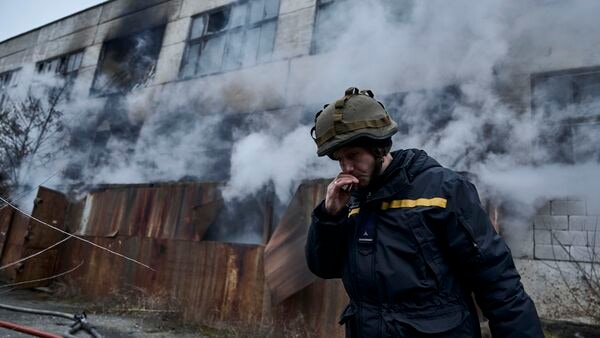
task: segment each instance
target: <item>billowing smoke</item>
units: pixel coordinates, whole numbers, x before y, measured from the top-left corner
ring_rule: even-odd
[[[578,131],[563,141],[571,151],[558,157],[556,147],[559,124],[549,118],[545,111],[531,111],[528,96],[530,74],[535,72],[594,65],[600,50],[594,46],[598,37],[582,39],[581,35],[593,29],[600,4],[576,1],[552,2],[534,0],[522,2],[490,1],[483,2],[463,1],[380,1],[344,1],[327,19],[332,26],[344,27],[344,32],[333,40],[324,40],[322,44],[331,49],[328,54],[316,56],[289,85],[295,91],[291,104],[329,103],[340,97],[346,87],[371,88],[387,105],[387,109],[401,125],[401,131],[394,139],[394,148],[422,148],[446,166],[476,174],[487,194],[501,194],[505,198],[522,202],[529,207],[527,216],[534,212],[536,202],[543,198],[597,195],[599,190],[584,182],[597,182],[600,171],[597,143],[600,133],[598,124],[567,127]],[[233,152],[233,163],[262,163],[271,159],[270,154],[284,152],[288,145],[282,141],[269,152],[259,146],[254,153],[242,145],[269,137],[256,133],[239,143],[241,151]],[[281,172],[267,171],[260,166],[247,165],[247,170],[233,168],[231,182],[239,182],[244,177],[262,177],[270,172],[273,182],[281,182]],[[295,166],[286,163],[287,170],[304,169],[307,161],[299,156]],[[578,112],[592,111],[595,103],[590,101],[577,105]],[[307,135],[302,141],[307,153],[316,151]],[[559,110],[552,113],[561,118],[567,117],[565,112]],[[333,171],[323,171],[323,176],[332,176],[337,172]],[[307,130],[307,125],[296,130]]]
[[[282,201],[288,201],[295,191],[296,184],[304,179],[326,177],[335,175],[335,166],[330,162],[319,161],[315,155],[314,146],[307,141],[310,129],[306,125],[298,128],[281,138],[261,133],[254,133],[244,138],[235,144],[232,155],[231,172],[231,177],[224,191],[224,198],[232,198],[252,194],[271,182],[274,184],[277,197]]]
[[[6,89],[2,108],[3,117],[1,123],[3,127],[13,126],[3,130],[2,147],[2,168],[9,172],[14,169],[14,173],[8,177],[13,199],[26,210],[32,207],[33,198],[37,192],[37,186],[42,184],[65,190],[65,184],[70,183],[68,169],[72,163],[82,163],[85,159],[77,152],[72,151],[73,145],[81,141],[78,132],[91,123],[103,106],[99,100],[88,96],[89,88],[84,89],[68,79],[57,75],[52,72],[37,72],[34,64],[26,64],[18,71],[18,85]]]
[[[121,98],[89,96],[89,83],[77,81],[70,99],[61,103],[65,126],[62,139],[66,147],[50,162],[21,169],[23,180],[34,186],[57,169],[65,173],[53,181],[56,187],[77,186],[78,192],[98,183],[126,183],[188,179],[226,181],[223,197],[242,199],[272,184],[278,198],[284,203],[303,179],[335,176],[338,166],[327,158],[317,158],[315,145],[309,135],[314,112],[324,104],[334,101],[350,86],[373,90],[402,128],[394,140],[394,148],[422,148],[446,166],[475,173],[488,193],[499,194],[534,207],[542,197],[580,196],[591,197],[600,190],[585,182],[597,182],[599,172],[597,144],[600,134],[597,125],[570,125],[565,143],[573,145],[558,155],[554,139],[560,127],[548,117],[549,108],[531,109],[529,75],[536,72],[593,65],[600,57],[600,36],[588,33],[595,31],[600,3],[592,1],[392,1],[346,1],[333,2],[334,10],[319,9],[314,43],[319,52],[314,55],[290,60],[285,64],[274,62],[273,69],[258,74],[251,69],[225,74],[218,80],[181,81],[164,87],[136,88]],[[594,103],[586,100],[577,106],[578,111],[593,111]],[[256,109],[266,106],[273,109],[266,112]],[[569,109],[558,107],[553,115]]]

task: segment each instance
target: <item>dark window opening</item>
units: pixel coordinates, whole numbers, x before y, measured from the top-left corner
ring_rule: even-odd
[[[1,73],[0,74],[0,90],[3,90],[10,87],[16,86],[17,82],[18,74],[19,70],[17,68],[16,70],[12,70]]]
[[[274,44],[276,28],[276,22],[279,11],[279,0],[249,0],[232,4],[213,11],[201,14],[193,18],[189,35],[189,40],[180,73],[181,78],[204,75],[233,70],[254,65],[261,62],[267,62],[271,60]]]
[[[0,73],[0,110],[5,108],[6,105],[10,100],[9,94],[7,93],[8,89],[17,85],[18,79],[18,74],[21,69],[12,70]]]
[[[591,146],[600,141],[600,67],[585,68],[534,74],[531,77],[531,86],[532,98],[531,105],[533,114],[542,118],[545,123],[542,127],[543,131],[539,141],[549,149],[552,149],[549,160],[554,162],[567,163],[572,163],[590,160],[600,160],[600,151]]]
[[[92,93],[97,94],[108,94],[125,93],[135,89],[148,86],[153,78],[155,73],[155,68],[161,47],[164,30],[164,26],[151,29],[135,34],[105,42],[103,46],[98,67],[95,76],[92,88]]]
[[[206,33],[209,34],[220,32],[226,28],[229,20],[229,7],[220,11],[212,13],[208,15],[208,23]]]

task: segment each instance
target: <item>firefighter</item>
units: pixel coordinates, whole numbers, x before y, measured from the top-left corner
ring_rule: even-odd
[[[508,247],[495,230],[481,204],[475,187],[463,176],[442,166],[422,150],[412,149],[390,152],[392,144],[391,138],[397,131],[397,125],[371,91],[348,88],[343,97],[317,113],[311,135],[318,146],[317,156],[328,156],[339,163],[341,171],[328,186],[325,200],[314,209],[306,245],[307,267],[320,278],[341,278],[351,301],[341,315],[340,324],[346,325],[346,337],[481,337],[480,324],[472,294],[487,319],[493,337],[544,337],[534,304],[523,288]]]

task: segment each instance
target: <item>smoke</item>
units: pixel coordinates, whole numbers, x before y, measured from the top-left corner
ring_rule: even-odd
[[[314,145],[308,136],[310,129],[305,125],[294,130],[280,139],[272,136],[259,133],[250,134],[235,144],[232,154],[231,173],[231,178],[224,190],[223,195],[226,199],[234,198],[254,193],[271,182],[274,184],[276,195],[282,201],[288,201],[294,193],[298,182],[312,178],[334,176],[336,166],[330,162],[319,161],[314,152]]]
[[[131,86],[133,90],[119,97],[89,95],[90,81],[78,78],[73,88],[71,98],[61,103],[65,124],[63,137],[57,140],[66,147],[51,163],[22,170],[21,176],[33,186],[58,169],[63,172],[61,179],[53,180],[56,187],[76,186],[75,192],[82,192],[96,184],[179,180],[183,179],[227,181],[222,195],[228,199],[242,199],[272,185],[280,202],[284,204],[303,179],[335,176],[338,165],[327,158],[318,158],[309,131],[317,108],[342,96],[344,89],[350,86],[373,90],[402,128],[394,138],[394,148],[421,148],[452,169],[474,172],[491,192],[534,206],[540,198],[574,196],[594,197],[600,189],[584,182],[598,182],[598,124],[570,123],[566,131],[547,116],[593,116],[595,102],[582,102],[572,114],[572,108],[531,110],[529,75],[536,72],[593,65],[600,55],[600,36],[594,35],[600,3],[589,1],[397,1],[337,1],[332,11],[318,10],[317,22],[329,23],[315,29],[314,44],[323,50],[313,55],[274,62],[238,71],[146,88]],[[32,66],[19,82],[24,83],[36,76]],[[145,70],[153,69],[152,60],[131,56],[144,61]],[[55,85],[61,80],[47,78],[47,85]],[[565,142],[557,142],[559,132],[566,134]]]
[[[493,183],[497,194],[527,206],[540,206],[539,203],[543,203],[541,197],[550,199],[557,198],[566,198],[586,200],[587,212],[591,214],[598,214],[600,210],[597,197],[600,186],[600,179],[589,179],[598,177],[599,171],[599,166],[597,162],[585,162],[571,165],[557,164],[549,164],[541,166],[526,166],[508,167],[502,163],[494,165],[487,163],[481,166],[478,171],[483,181]]]
[[[582,1],[531,1],[520,2],[494,1],[477,2],[469,1],[344,1],[322,20],[334,27],[343,27],[343,33],[331,40],[325,27],[316,42],[329,51],[296,64],[297,71],[292,70],[288,86],[294,94],[288,98],[288,104],[315,106],[337,100],[348,86],[372,89],[386,104],[387,109],[400,124],[401,130],[394,138],[394,148],[421,148],[449,168],[475,173],[483,194],[493,199],[511,201],[507,216],[509,232],[515,227],[522,228],[547,198],[583,198],[588,200],[588,214],[600,211],[591,201],[599,200],[600,151],[597,146],[600,135],[599,123],[565,123],[563,119],[597,114],[598,101],[590,100],[572,105],[531,110],[529,75],[536,72],[594,65],[598,58],[597,37],[583,39],[594,27],[600,4]],[[317,173],[311,163],[325,164],[315,158],[315,147],[306,135],[311,121],[288,135],[304,135],[291,147],[287,144],[288,138],[277,138],[264,133],[253,134],[237,143],[233,154],[229,196],[249,194],[268,181],[273,182],[280,197],[301,178],[310,176],[333,177],[336,172],[335,166]],[[286,149],[305,155],[286,159],[285,167],[278,165]],[[555,97],[552,88],[542,87],[536,95]]]

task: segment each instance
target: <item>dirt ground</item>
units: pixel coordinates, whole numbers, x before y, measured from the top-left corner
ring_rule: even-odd
[[[147,337],[151,338],[166,337],[198,338],[227,337],[255,337],[255,334],[245,334],[237,330],[218,330],[203,328],[180,327],[172,315],[158,312],[147,312],[143,311],[127,313],[110,311],[100,311],[97,305],[66,300],[44,291],[28,290],[15,290],[8,292],[0,289],[0,303],[9,305],[61,312],[73,314],[87,311],[88,321],[94,325],[100,334],[107,338],[137,338]],[[16,312],[0,309],[0,320],[16,323],[59,335],[66,333],[72,321],[61,318]],[[585,338],[600,337],[600,327],[582,325],[559,322],[543,322],[546,338]],[[31,336],[2,328],[0,328],[0,337],[6,338],[27,337]],[[75,337],[90,337],[86,333],[80,332]]]
[[[87,312],[89,322],[95,326],[99,333],[106,337],[111,337],[119,338],[123,337],[132,338],[150,337],[154,338],[163,337],[210,337],[197,329],[193,330],[189,328],[185,329],[179,327],[159,313],[143,313],[115,314],[97,313],[97,311]],[[16,306],[63,312],[72,314],[79,313],[86,310],[76,303],[62,301],[47,293],[30,290],[19,290],[8,292],[0,290],[0,303]],[[0,309],[0,320],[7,321],[60,335],[68,331],[70,326],[73,322],[62,318],[16,312]],[[0,328],[0,337],[31,337],[31,336],[2,328]],[[80,332],[76,337],[89,337],[85,332]]]

